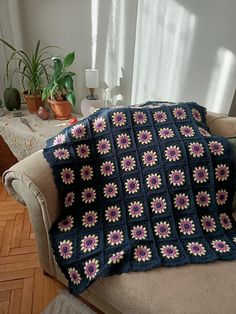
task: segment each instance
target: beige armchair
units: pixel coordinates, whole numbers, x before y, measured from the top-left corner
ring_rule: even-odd
[[[236,261],[230,262],[215,262],[210,264],[196,265],[187,265],[182,267],[170,268],[163,267],[146,272],[132,273],[98,279],[82,296],[106,313],[165,313],[215,313],[236,313]],[[16,164],[4,173],[3,180],[8,192],[12,195],[21,203],[27,206],[35,235],[41,265],[44,271],[66,285],[66,280],[55,262],[50,245],[48,234],[50,227],[60,213],[57,190],[55,186],[51,170],[43,156],[41,150]],[[236,118],[229,118],[218,114],[208,113],[207,121],[212,133],[227,136],[236,136]]]

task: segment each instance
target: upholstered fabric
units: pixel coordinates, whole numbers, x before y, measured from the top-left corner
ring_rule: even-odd
[[[211,314],[222,313],[234,314],[236,310],[235,294],[236,290],[236,261],[230,262],[215,262],[210,265],[189,265],[182,267],[168,269],[162,268],[141,273],[132,273],[100,279],[91,286],[83,295],[87,299],[96,305],[106,313],[153,314],[159,313],[172,314],[188,313]],[[9,192],[27,205],[31,217],[36,216],[32,221],[36,239],[44,238],[49,229],[59,213],[57,194],[51,171],[43,157],[41,150],[6,171],[2,178]],[[209,127],[214,134],[229,136],[235,136],[234,126],[236,126],[236,118],[225,118],[208,112],[207,120]],[[65,284],[65,280],[58,267],[54,262],[47,239],[45,245],[39,248],[41,264],[45,271]],[[222,121],[217,128],[216,118]],[[46,206],[42,206],[41,196],[44,200]],[[50,267],[50,263],[54,263],[54,268]]]

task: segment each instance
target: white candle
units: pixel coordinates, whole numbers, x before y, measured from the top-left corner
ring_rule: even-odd
[[[99,86],[99,70],[97,69],[86,69],[85,71],[86,87],[89,88],[98,88]]]

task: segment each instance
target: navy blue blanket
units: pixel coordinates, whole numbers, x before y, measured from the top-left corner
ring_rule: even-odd
[[[175,266],[190,263],[204,263],[216,260],[231,260],[236,258],[236,238],[235,225],[231,213],[231,207],[234,190],[232,149],[227,140],[221,137],[211,135],[206,125],[206,112],[204,108],[194,103],[180,103],[169,106],[165,105],[157,106],[150,107],[104,108],[76,124],[65,129],[58,135],[48,140],[43,154],[52,168],[61,201],[62,215],[52,226],[50,233],[52,247],[57,262],[68,281],[70,290],[73,294],[78,294],[85,290],[96,278],[131,271],[143,271],[161,266]]]

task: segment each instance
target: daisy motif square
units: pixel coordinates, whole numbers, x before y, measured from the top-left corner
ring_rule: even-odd
[[[193,105],[191,109],[191,114],[193,119],[198,123],[205,123],[206,117],[206,112],[205,108],[198,106]]]
[[[132,245],[131,252],[132,259],[131,260],[131,268],[134,270],[139,269],[144,265],[149,265],[151,269],[152,264],[157,266],[160,265],[160,261],[157,260],[155,254],[155,249],[153,244],[151,241],[147,241],[147,243],[144,239],[144,241],[138,242]]]
[[[229,238],[225,236],[220,235],[218,236],[212,237],[209,239],[209,243],[211,247],[216,254],[216,255],[220,256],[221,259],[226,260],[228,259],[228,255],[230,255],[232,260],[232,255],[236,256],[236,249],[234,244]]]
[[[120,249],[115,248],[111,247],[113,248],[107,248],[105,251],[105,257],[107,264],[109,264],[112,270],[113,266],[118,272],[120,272],[127,267],[127,250],[125,247],[121,247]]]
[[[97,253],[101,248],[102,244],[101,239],[102,239],[101,232],[96,232],[88,230],[88,233],[84,233],[79,236],[78,241],[79,242],[78,245],[80,253],[81,254],[87,256],[85,255],[93,254]]]
[[[164,164],[168,164],[179,163],[183,160],[184,156],[184,151],[181,143],[179,142],[181,141],[171,141],[167,143],[169,144],[161,145],[162,157],[162,161]]]
[[[211,164],[209,163],[203,163],[195,162],[190,164],[190,169],[189,169],[192,180],[192,184],[196,187],[200,187],[204,185],[204,186],[209,185],[211,174]]]
[[[172,263],[175,262],[175,264],[186,258],[182,248],[182,247],[178,241],[175,241],[172,240],[168,241],[163,241],[160,245],[160,242],[158,246],[158,251],[160,258],[166,265],[170,264],[174,264]]]
[[[101,180],[106,179],[110,179],[115,177],[116,175],[117,177],[118,170],[118,166],[115,158],[109,157],[111,158],[99,158],[98,163],[96,169],[97,173],[101,179]]]
[[[212,261],[216,260],[216,255],[215,253],[205,239],[201,237],[197,238],[191,239],[184,240],[186,239],[182,239],[182,243],[186,253],[191,261],[192,262],[199,262],[200,259],[203,263],[206,259],[208,261]]]
[[[172,208],[170,197],[168,193],[160,192],[162,193],[156,193],[152,195],[149,195],[147,198],[149,209],[150,216],[154,219],[158,217],[162,217],[169,216],[172,212],[171,208]]]
[[[170,110],[174,120],[179,122],[189,120],[188,112],[187,112],[186,108],[184,108],[180,105],[182,104],[177,104],[179,105],[172,106]]]
[[[76,161],[79,163],[87,161],[93,159],[95,156],[95,151],[93,142],[90,140],[82,140],[74,142],[71,145],[73,149],[73,158],[76,158]]]
[[[58,180],[58,188],[63,190],[64,189],[69,190],[73,189],[76,185],[78,181],[77,179],[78,177],[77,169],[74,164],[70,163],[66,164],[61,165],[61,164],[55,166],[53,172],[54,170],[54,174],[57,175],[60,180]]]
[[[222,209],[219,213],[219,217],[220,223],[223,228],[224,231],[228,233],[229,232],[233,232],[231,231],[235,230],[235,224],[236,226],[234,219],[231,218],[231,212],[230,210],[226,210]]]
[[[214,207],[216,203],[215,198],[216,200],[216,194],[213,190],[213,189],[206,186],[202,186],[202,188],[195,189],[193,190],[194,196],[195,205],[196,205],[198,209],[205,210],[210,210],[213,205]]]
[[[169,265],[168,264],[172,265],[176,263],[176,264],[189,263],[190,261],[183,248],[179,241],[164,241],[159,245],[158,246],[158,251],[161,261],[165,263],[165,265]]]
[[[102,183],[98,185],[98,194],[103,201],[104,202],[108,201],[106,202],[110,203],[112,201],[116,201],[119,199],[121,199],[122,193],[121,195],[122,191],[120,184],[120,181],[118,180],[114,177],[109,179],[109,176],[106,180],[102,180],[101,182]]]
[[[129,238],[133,241],[149,240],[149,228],[147,222],[143,221],[141,221],[137,223],[133,223],[129,225]]]
[[[128,127],[129,126],[128,122],[130,118],[129,117],[130,113],[129,110],[124,109],[120,108],[119,109],[115,109],[110,111],[109,113],[109,117],[111,128],[117,130],[124,129]]]
[[[116,146],[117,154],[122,153],[130,151],[135,147],[135,144],[133,136],[129,129],[125,129],[118,132],[114,132],[114,142]]]
[[[89,281],[95,280],[98,276],[101,268],[101,259],[100,254],[94,254],[96,255],[91,255],[86,258],[82,259],[80,263],[82,266],[83,277],[84,277]]]
[[[74,289],[72,290],[75,291],[75,294],[78,288],[78,292],[81,287],[83,274],[83,268],[81,264],[80,263],[76,263],[72,265],[74,266],[68,265],[67,264],[65,275],[66,279],[67,278],[70,289]]]
[[[63,264],[68,264],[76,262],[77,257],[78,259],[78,254],[76,248],[76,244],[71,236],[66,236],[66,233],[63,237],[59,237],[55,240],[54,247],[57,251],[57,255],[58,259],[62,262],[63,260]]]
[[[171,195],[172,205],[173,210],[177,213],[190,213],[195,211],[194,202],[194,196],[192,192],[188,190],[182,189],[178,189],[180,190],[172,191]]]
[[[144,173],[144,182],[145,192],[147,195],[152,194],[160,193],[166,189],[165,180],[165,179],[160,168],[154,168]]]
[[[108,134],[105,135],[107,136],[99,136],[94,139],[94,148],[96,156],[103,157],[109,157],[113,155],[114,151],[115,151],[113,146],[113,142],[110,135]]]
[[[176,225],[177,231],[178,233],[181,238],[201,236],[201,230],[199,227],[199,220],[196,214],[189,215],[191,214],[178,213],[180,214],[176,215]]]
[[[93,136],[95,136],[95,137],[100,135],[104,135],[109,132],[109,121],[106,115],[95,115],[90,121],[90,128],[92,132]]]
[[[159,166],[161,154],[159,149],[157,145],[153,145],[148,147],[140,147],[139,150],[139,156],[140,164],[143,169],[143,171],[152,169],[157,166]]]
[[[150,127],[141,127],[143,128],[139,128],[135,129],[135,134],[136,142],[138,146],[145,146],[145,147],[154,143],[155,143],[155,138]]]
[[[124,246],[127,242],[127,236],[125,232],[125,229],[121,226],[117,226],[111,229],[108,229],[104,231],[104,237],[105,247],[108,248],[113,248],[124,247]]]
[[[151,107],[150,111],[152,118],[153,124],[156,125],[161,126],[169,123],[171,119],[170,119],[168,110],[164,107],[160,107],[162,106],[155,108],[156,109],[152,108]]]
[[[160,241],[171,240],[176,240],[176,235],[175,224],[172,218],[170,217],[160,217],[153,219],[152,224],[152,231],[156,241]],[[158,246],[160,245],[159,243]]]
[[[52,150],[45,148],[44,153],[45,157],[51,159],[56,164],[65,164],[65,163],[73,161],[73,151],[69,146],[68,144],[62,144],[58,145]]]
[[[220,220],[220,218],[218,214],[217,216],[213,211],[205,210],[201,210],[198,215],[200,226],[204,234],[211,237],[226,231],[226,230],[230,230],[224,228],[223,225],[228,228],[230,228],[231,221],[226,217],[222,215]],[[227,222],[226,220],[227,218]]]
[[[177,123],[178,131],[179,129],[179,134],[183,140],[189,139],[193,139],[197,137],[198,135],[197,129],[195,128],[193,123],[185,122],[187,123]]]
[[[87,139],[91,137],[91,131],[88,122],[88,120],[84,119],[75,124],[71,126],[67,129],[68,137],[69,137],[71,141],[79,141],[83,139]]]
[[[174,125],[170,123],[170,124],[159,127],[158,125],[157,130],[157,136],[159,141],[165,142],[170,141],[176,139],[176,129]]]
[[[230,153],[230,148],[227,144],[226,142],[227,140],[223,138],[220,138],[220,139],[216,136],[212,136],[207,139],[208,147],[211,157],[213,160],[217,160],[221,159],[223,155],[231,154]]]
[[[170,167],[166,168],[166,178],[167,184],[170,190],[179,190],[186,189],[189,185],[189,177],[188,172],[186,167],[177,166],[177,165],[174,167]]]
[[[97,230],[97,229],[101,222],[101,219],[99,211],[96,206],[90,205],[88,206],[79,212],[77,222],[78,220],[82,227],[81,228],[79,231],[80,235],[84,233],[84,231],[93,232],[93,230]],[[80,231],[81,229],[81,233]]]
[[[128,221],[142,221],[148,218],[148,207],[146,203],[146,199],[142,197],[138,196],[131,198],[126,202],[125,207],[126,216]]]
[[[206,154],[208,153],[208,149],[204,144],[200,138],[199,137],[191,140],[184,140],[185,149],[186,149],[188,157],[189,159],[190,157],[191,161],[196,161],[201,160],[202,157],[206,158]],[[205,162],[205,159],[204,160]]]
[[[115,226],[122,223],[122,221],[125,216],[125,207],[121,201],[119,200],[117,201],[112,201],[114,202],[109,201],[109,203],[104,203],[102,210],[103,214],[103,219],[104,223],[108,226]]]
[[[126,175],[122,177],[123,190],[125,194],[126,197],[129,197],[138,196],[143,193],[143,188],[142,181],[139,174],[131,173],[130,175]]]
[[[138,172],[138,164],[135,152],[131,151],[130,152],[124,153],[118,155],[118,162],[121,175],[124,175],[132,173]]]
[[[138,126],[137,127],[149,125],[150,121],[149,120],[149,116],[148,111],[147,109],[143,109],[139,108],[137,109],[133,109],[131,112],[133,125],[134,127]]]

